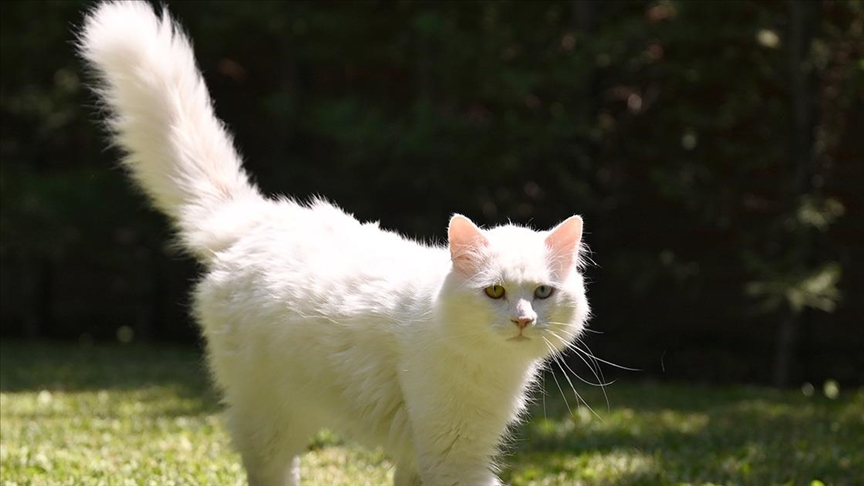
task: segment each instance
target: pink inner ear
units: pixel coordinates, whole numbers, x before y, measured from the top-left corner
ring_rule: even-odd
[[[467,218],[457,214],[452,217],[448,228],[449,246],[453,265],[456,270],[466,276],[472,276],[477,273],[480,262],[479,259],[481,249],[488,245],[488,239],[483,235],[482,231]]]
[[[552,260],[556,267],[556,271],[561,278],[565,277],[573,267],[578,254],[579,244],[581,240],[583,223],[582,218],[578,216],[572,216],[551,230],[545,241],[546,245],[550,250]]]

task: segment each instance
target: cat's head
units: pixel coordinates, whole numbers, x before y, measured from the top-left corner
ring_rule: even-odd
[[[469,346],[506,348],[516,355],[539,358],[562,350],[580,334],[590,313],[581,273],[582,219],[575,215],[549,231],[538,231],[513,225],[506,225],[487,230],[480,229],[464,216],[456,215],[451,220],[448,232],[452,267],[444,291],[448,331]]]

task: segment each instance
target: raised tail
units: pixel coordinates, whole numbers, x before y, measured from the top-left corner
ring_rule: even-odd
[[[218,222],[227,218],[215,216],[227,206],[261,203],[262,197],[248,179],[229,133],[215,115],[206,86],[197,67],[190,41],[165,11],[159,18],[145,2],[120,1],[100,4],[87,17],[79,38],[79,51],[96,73],[100,81],[96,91],[107,109],[114,141],[125,153],[123,163],[157,208],[169,216],[179,228],[180,238],[191,253],[205,261],[236,237],[236,225],[228,224],[220,230]]]

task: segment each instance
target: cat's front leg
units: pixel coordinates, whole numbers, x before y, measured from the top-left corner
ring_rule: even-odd
[[[464,404],[456,404],[453,399],[446,400],[426,402],[415,408],[411,418],[412,437],[416,455],[416,471],[424,486],[499,486],[501,482],[494,473],[494,464],[493,459],[497,451],[497,444],[506,423],[497,419],[490,421],[488,417],[479,417],[474,414],[462,415],[465,411]]]
[[[518,379],[506,380],[497,375],[490,377],[489,365],[428,346],[409,356],[402,366],[400,381],[409,422],[410,440],[414,450],[416,468],[424,486],[500,486],[501,482],[496,475],[495,459],[498,454],[498,446],[519,404],[520,383]],[[504,377],[519,376],[514,371]]]
[[[424,486],[501,486],[501,482],[492,470],[492,454],[485,454],[474,451],[466,444],[456,444],[449,448],[443,444],[439,443],[427,447],[418,448],[419,475]],[[439,442],[433,439],[429,442]],[[446,440],[453,440],[452,436]],[[458,437],[455,442],[459,442]]]

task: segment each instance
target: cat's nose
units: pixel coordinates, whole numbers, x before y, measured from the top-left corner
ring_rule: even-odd
[[[521,329],[522,329],[534,322],[534,318],[530,317],[520,317],[518,318],[511,318],[511,321],[515,324]]]

